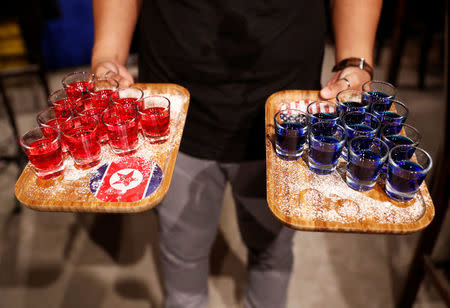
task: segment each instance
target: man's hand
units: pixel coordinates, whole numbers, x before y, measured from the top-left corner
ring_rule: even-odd
[[[328,82],[326,86],[320,91],[320,96],[324,99],[331,99],[336,97],[337,93],[343,90],[350,89],[361,90],[363,83],[371,79],[369,73],[356,67],[347,67],[342,70],[337,72]]]
[[[111,61],[104,61],[99,63],[92,68],[92,70],[96,77],[109,77],[114,79],[118,81],[120,88],[125,88],[129,86],[134,83],[134,79],[125,66],[115,63]]]

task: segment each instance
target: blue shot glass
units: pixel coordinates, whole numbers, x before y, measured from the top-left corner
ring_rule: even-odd
[[[391,100],[391,105],[390,109],[386,110],[386,104],[382,103],[376,103],[372,104],[371,109],[371,113],[378,117],[382,124],[383,125],[397,126],[401,128],[403,124],[406,120],[409,114],[409,111],[405,104],[399,101],[395,100]]]
[[[346,181],[349,187],[358,191],[366,191],[373,188],[381,171],[382,167],[388,156],[389,151],[388,147],[381,139],[361,136],[355,138],[350,141],[348,151],[348,160],[346,176]]]
[[[342,119],[342,123],[347,135],[347,139],[346,146],[343,151],[343,157],[347,160],[348,146],[350,141],[357,136],[376,137],[380,128],[381,123],[377,117],[370,113],[364,112],[353,111],[347,113],[343,115]]]
[[[387,180],[385,188],[386,194],[391,198],[397,201],[404,202],[411,200],[415,195],[423,181],[432,167],[432,158],[427,152],[420,148],[406,145],[399,145],[391,149],[389,153],[388,164],[388,171]],[[410,156],[412,148],[414,152],[414,156]]]
[[[407,124],[403,124],[402,126],[390,125],[386,125],[382,126],[380,136],[382,140],[387,144],[390,149],[398,145],[407,145],[411,146],[410,157],[414,154],[414,147],[418,147],[421,137],[419,131],[412,126]],[[387,173],[388,163],[386,162],[382,169],[382,173],[385,174]]]
[[[341,106],[343,114],[353,111],[365,112],[369,112],[369,108],[370,104],[369,102],[364,100],[365,92],[358,90],[347,89],[349,90],[344,90],[340,92],[336,95],[336,99],[337,103]]]
[[[364,100],[371,105],[378,103],[384,103],[386,106],[386,110],[389,110],[391,105],[392,99],[394,99],[397,93],[396,88],[392,84],[382,81],[372,80],[365,82],[362,86],[362,91],[366,93],[364,95]]]
[[[306,113],[297,109],[288,109],[277,112],[274,118],[275,136],[276,134],[275,143],[275,150],[278,157],[285,160],[297,160],[302,155],[308,132],[308,117]]]
[[[345,143],[346,137],[345,129],[342,126],[325,122],[318,122],[310,126],[309,136],[308,159],[308,165],[311,171],[321,175],[325,174],[329,174],[335,171],[338,161]]]
[[[312,125],[318,122],[327,122],[333,124],[337,124],[341,115],[342,107],[337,103],[329,101],[314,101],[307,105],[307,113],[309,117],[310,125]]]
[[[395,146],[400,145],[408,145],[412,147],[417,147],[421,139],[421,136],[418,130],[412,126],[408,124],[404,124],[400,127],[395,125],[384,125],[381,130],[381,134],[380,135],[382,140],[388,145],[389,149],[391,149]]]

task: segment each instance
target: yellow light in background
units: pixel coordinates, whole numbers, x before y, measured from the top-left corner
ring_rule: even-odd
[[[26,53],[25,44],[21,34],[20,28],[18,24],[14,21],[6,21],[0,23],[0,70],[11,69],[25,66],[29,63],[26,58]]]

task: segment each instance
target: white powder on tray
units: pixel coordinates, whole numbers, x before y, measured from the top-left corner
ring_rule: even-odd
[[[58,201],[72,201],[81,202],[85,201],[89,196],[92,197],[89,185],[90,178],[97,168],[104,164],[121,158],[111,151],[109,144],[104,144],[101,150],[101,162],[96,166],[89,169],[80,169],[75,166],[74,161],[70,155],[66,154],[65,165],[65,169],[63,175],[56,179],[52,180],[44,180],[34,177],[32,184],[24,192],[30,199],[37,200],[58,198]],[[167,158],[173,150],[179,143],[181,139],[183,122],[181,118],[182,114],[182,109],[184,102],[183,97],[174,95],[164,95],[170,100],[171,104],[170,135],[168,141],[162,144],[151,144],[145,141],[141,134],[139,137],[140,145],[136,153],[131,155],[154,161],[158,164],[165,175],[167,164]],[[30,165],[26,168],[32,168]],[[94,199],[100,202],[100,200]]]
[[[342,158],[336,171],[329,175],[318,175],[309,170],[305,162],[307,158],[305,152],[302,158],[295,162],[280,160],[271,149],[269,156],[272,162],[272,168],[269,172],[269,181],[274,181],[268,185],[274,188],[271,192],[275,204],[285,216],[308,220],[321,220],[327,222],[333,222],[348,223],[357,222],[396,223],[412,223],[421,218],[425,212],[425,203],[421,193],[417,193],[414,199],[408,203],[400,206],[395,204],[389,199],[385,201],[378,200],[366,193],[356,191],[348,187],[345,181],[345,173],[346,163]],[[384,185],[380,179],[378,185]]]
[[[306,221],[321,222],[333,222],[347,224],[358,222],[362,223],[397,224],[410,224],[422,218],[426,211],[426,203],[431,202],[429,194],[422,194],[423,185],[412,201],[404,203],[394,202],[384,193],[384,178],[380,177],[376,187],[377,191],[359,192],[352,189],[345,183],[346,161],[341,158],[336,171],[329,175],[318,175],[309,170],[307,163],[307,148],[298,161],[290,162],[278,158],[272,147],[267,150],[267,158],[271,163],[268,172],[268,196],[272,202],[285,216]],[[272,112],[289,107],[294,108],[304,108],[308,101],[302,100],[289,103],[282,100],[272,104]],[[285,100],[291,100],[291,96]]]

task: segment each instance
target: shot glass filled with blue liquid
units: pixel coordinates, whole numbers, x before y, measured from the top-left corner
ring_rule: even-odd
[[[365,82],[362,86],[362,91],[365,92],[364,97],[365,101],[372,105],[376,103],[385,103],[385,110],[389,110],[391,106],[392,101],[395,97],[397,92],[396,88],[391,84],[383,81],[372,80]]]
[[[380,135],[382,140],[387,144],[390,149],[398,145],[407,145],[411,146],[410,157],[414,154],[414,147],[418,146],[421,138],[419,131],[410,125],[406,124],[401,125],[403,126],[390,125],[386,125],[382,126]],[[383,174],[387,174],[388,163],[386,162],[382,170]]]
[[[417,147],[421,139],[421,136],[418,130],[412,126],[408,124],[404,124],[400,127],[395,125],[384,125],[381,130],[381,139],[387,144],[390,149],[398,145],[409,145],[413,147]]]
[[[314,172],[318,174],[329,174],[335,171],[338,161],[345,143],[346,137],[345,129],[340,125],[324,122],[318,122],[310,126],[309,136],[308,159],[308,167]]]
[[[432,158],[427,152],[420,148],[407,145],[399,145],[391,149],[389,153],[388,164],[388,172],[385,190],[388,196],[396,201],[405,202],[410,200],[414,197],[420,186],[426,177],[432,166]],[[414,155],[410,157],[411,148],[413,149]]]
[[[343,127],[345,128],[347,136],[347,140],[346,147],[343,151],[343,157],[347,160],[348,146],[350,141],[357,136],[376,137],[380,128],[381,124],[378,118],[372,114],[367,112],[352,111],[347,113],[343,115],[342,120]]]
[[[339,120],[341,113],[342,108],[339,104],[334,102],[328,101],[315,101],[310,103],[307,107],[307,113],[309,117],[310,125],[314,124],[318,122],[327,122],[333,124],[337,124]]]
[[[276,154],[281,158],[285,160],[297,160],[302,154],[307,137],[308,129],[308,117],[306,113],[297,109],[287,109],[277,112],[274,118],[275,136],[276,134],[275,145]]]
[[[391,100],[391,105],[390,109],[386,110],[386,103],[374,103],[371,107],[371,111],[374,115],[378,117],[382,124],[383,125],[397,126],[401,128],[403,124],[406,120],[409,114],[409,111],[405,104],[399,101],[395,100]]]
[[[387,146],[380,138],[366,137],[362,136],[354,138],[350,141],[348,149],[348,160],[346,176],[346,181],[349,187],[358,191],[366,191],[373,188],[381,171],[381,169],[388,156],[389,151]]]
[[[364,100],[365,93],[362,91],[349,89],[341,91],[337,94],[336,99],[337,103],[341,106],[343,114],[353,111],[368,112],[369,110],[370,102]]]

